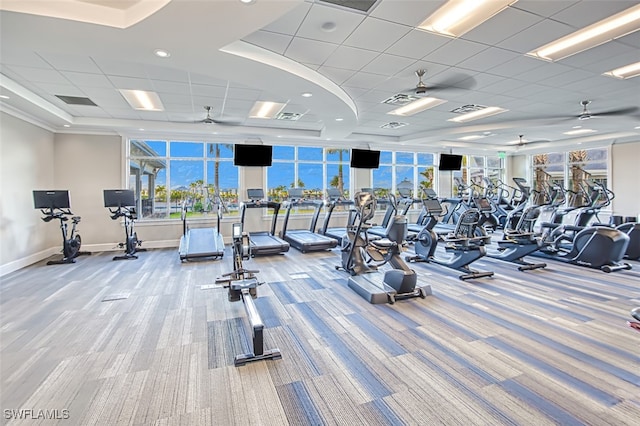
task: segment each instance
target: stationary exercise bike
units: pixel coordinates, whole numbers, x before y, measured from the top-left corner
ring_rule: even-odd
[[[81,216],[76,216],[70,211],[69,191],[41,191],[33,190],[34,204],[35,208],[40,210],[44,215],[41,219],[47,223],[55,219],[60,220],[60,226],[63,242],[63,246],[62,250],[63,256],[61,259],[48,261],[46,265],[75,263],[75,258],[82,255],[90,255],[91,253],[87,251],[81,251],[81,236],[77,233],[76,228],[81,219]],[[71,216],[72,225],[70,233],[67,222]]]
[[[103,193],[105,206],[110,210],[112,220],[116,220],[122,217],[124,220],[125,242],[117,244],[119,247],[125,249],[125,254],[113,257],[113,260],[121,260],[138,259],[136,252],[147,251],[141,247],[142,241],[138,240],[137,234],[135,230],[136,211],[134,207],[135,203],[135,196],[133,190],[119,190],[104,190]]]
[[[232,302],[242,300],[252,332],[253,351],[245,354],[236,355],[234,362],[234,366],[240,366],[250,362],[267,359],[281,359],[281,351],[276,348],[265,351],[263,346],[263,335],[264,325],[253,299],[257,297],[257,288],[264,283],[259,282],[255,274],[260,271],[244,269],[243,260],[251,259],[251,245],[248,234],[242,230],[242,223],[233,223],[232,228],[234,270],[217,278],[216,283],[228,288],[228,300]]]

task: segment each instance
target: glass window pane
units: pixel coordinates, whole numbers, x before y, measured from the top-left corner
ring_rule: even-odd
[[[271,167],[267,168],[267,191],[269,200],[281,202],[286,199],[287,189],[294,186],[295,176],[295,164],[292,162],[288,163],[284,162],[278,162],[274,161]]]
[[[204,148],[204,144],[200,142],[170,142],[170,156],[174,158],[202,158],[204,154],[203,150]]]
[[[482,156],[470,156],[470,162],[469,166],[472,167],[484,167],[484,157]]]
[[[332,148],[327,148],[326,153],[327,161],[341,162],[348,164],[350,163],[350,149]]]
[[[386,197],[389,193],[391,189],[392,185],[392,166],[381,166],[377,169],[373,169],[373,173],[372,186],[374,188],[376,197]],[[382,203],[378,203],[377,208],[379,210],[383,210],[387,208],[387,204]]]
[[[323,149],[314,147],[298,147],[298,161],[323,161]]]
[[[390,151],[381,151],[380,156],[380,164],[392,164],[392,152]]]
[[[204,182],[204,161],[184,160],[170,160],[170,169],[171,189],[178,191],[183,197],[187,199],[189,210],[194,213],[202,213],[204,210],[204,204],[206,192]]]
[[[228,159],[233,159],[233,143],[207,143],[207,158]]]
[[[336,188],[340,190],[344,195],[347,199],[349,196],[350,180],[349,182],[350,172],[350,165],[328,164],[327,167],[327,187]]]
[[[501,168],[503,167],[502,163],[502,159],[498,157],[487,157],[487,167],[494,168]]]
[[[414,166],[395,166],[396,180],[396,188],[406,188],[410,189],[413,194],[413,178]]]
[[[272,158],[280,160],[294,160],[294,154],[295,148],[292,146],[275,146],[271,149],[273,150]]]
[[[414,153],[410,152],[396,152],[396,164],[414,164]]]
[[[419,168],[418,173],[419,173],[418,177],[418,181],[419,189],[434,188],[435,184],[434,180],[435,172],[435,166],[428,166],[430,167]],[[422,194],[416,194],[420,196]]]
[[[311,163],[309,164],[298,164],[298,179],[297,186],[304,188],[305,197],[313,199],[323,199],[323,163]]]
[[[433,159],[434,159],[434,155],[433,154],[423,153],[418,153],[417,156],[418,157],[417,164],[421,166],[429,166],[434,164]]]
[[[233,165],[233,162],[228,160],[224,161],[207,161],[207,183],[213,192],[218,189],[220,197],[225,204],[226,208],[223,212],[224,215],[238,215],[238,167]]]
[[[130,140],[130,157],[155,157],[159,156],[162,157],[166,156],[167,147],[166,141],[156,141],[134,140]]]

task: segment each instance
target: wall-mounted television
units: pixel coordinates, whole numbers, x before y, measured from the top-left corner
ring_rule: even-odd
[[[246,145],[238,144],[234,146],[234,165],[239,166],[272,166],[272,146],[268,145]]]
[[[356,148],[352,149],[351,148],[350,165],[353,168],[357,168],[374,169],[379,167],[380,151],[375,150],[371,150],[355,149]]]
[[[439,171],[457,171],[461,169],[462,163],[462,155],[444,154],[440,154]]]

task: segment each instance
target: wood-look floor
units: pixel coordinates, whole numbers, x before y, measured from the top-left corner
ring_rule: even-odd
[[[514,265],[484,258],[473,266],[496,271],[495,277],[461,282],[454,271],[428,264],[411,264],[423,282],[432,284],[432,297],[400,301],[393,305],[371,305],[346,286],[347,274],[333,269],[339,262],[339,250],[302,254],[294,250],[284,255],[261,257],[245,262],[245,267],[258,269],[262,284],[256,303],[265,322],[265,348],[279,347],[283,358],[234,367],[233,356],[248,350],[243,302],[228,302],[226,289],[213,286],[216,276],[231,269],[230,248],[222,260],[181,263],[176,250],[151,250],[140,254],[139,260],[112,262],[110,252],[79,258],[75,264],[47,266],[42,262],[3,277],[0,289],[0,344],[2,425],[127,425],[467,425],[637,425],[640,420],[640,334],[625,326],[631,308],[640,305],[640,263],[634,263],[634,270],[610,274],[551,261],[547,269],[520,273]],[[9,410],[33,410],[28,419],[16,420]],[[68,419],[36,419],[40,409]]]

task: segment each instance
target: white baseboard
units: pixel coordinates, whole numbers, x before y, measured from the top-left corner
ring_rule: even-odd
[[[60,253],[61,247],[53,247],[46,250],[41,251],[7,263],[0,266],[0,277],[43,260]],[[81,249],[85,251],[96,252],[123,251],[123,249],[118,247],[118,243],[104,243],[102,244],[83,244]],[[179,244],[179,240],[161,240],[157,241],[143,241],[142,247],[151,249],[168,248],[178,248]]]

